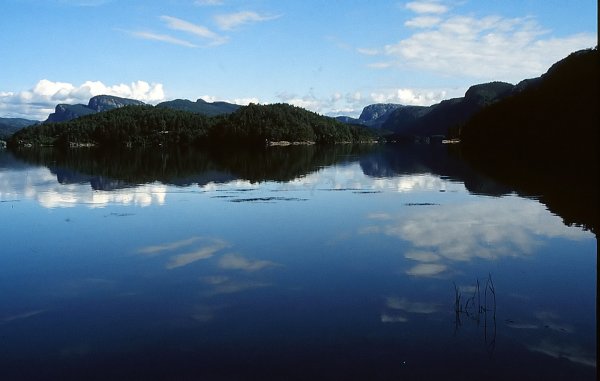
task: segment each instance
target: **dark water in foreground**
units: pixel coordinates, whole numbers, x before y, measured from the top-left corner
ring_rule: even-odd
[[[593,234],[578,227],[569,227],[534,199],[524,199],[448,155],[442,147],[407,147],[352,150],[346,147],[329,150],[306,147],[277,148],[253,154],[135,153],[92,155],[84,151],[22,153],[20,159],[0,150],[0,380],[320,380],[409,380],[414,379],[507,380],[594,380],[596,375],[596,240]]]

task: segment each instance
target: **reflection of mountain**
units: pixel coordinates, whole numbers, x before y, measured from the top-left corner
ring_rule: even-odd
[[[449,155],[448,146],[435,144],[429,145],[409,144],[390,147],[386,147],[372,154],[361,158],[360,165],[366,175],[374,177],[395,177],[399,175],[420,174],[428,173],[452,180],[463,182],[468,190],[473,193],[498,196],[509,193],[511,189],[498,183],[489,178],[478,173],[468,164],[455,155]]]
[[[479,113],[462,128],[460,133],[462,153],[466,159],[482,170],[507,184],[511,184],[523,195],[540,195],[540,200],[556,213],[561,215],[567,223],[578,223],[597,232],[598,218],[598,129],[600,117],[598,106],[600,95],[598,84],[599,77],[597,48],[574,53],[554,65],[532,85],[527,86],[518,93],[504,99]]]
[[[275,147],[267,149],[230,152],[224,151],[161,150],[114,150],[108,151],[83,149],[63,151],[51,149],[31,150],[21,150],[14,153],[17,157],[31,163],[47,166],[56,176],[59,183],[90,183],[93,189],[102,190],[112,190],[140,184],[158,182],[180,186],[195,184],[222,183],[238,179],[248,180],[252,182],[269,181],[283,182],[292,180],[327,166],[344,161],[350,156],[371,148],[367,146],[359,147],[348,145],[326,147],[312,146]]]

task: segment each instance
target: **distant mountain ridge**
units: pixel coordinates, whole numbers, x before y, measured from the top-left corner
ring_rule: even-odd
[[[5,139],[9,137],[14,133],[19,130],[28,126],[33,125],[39,123],[39,121],[20,118],[4,118],[0,117],[0,139]]]
[[[12,146],[29,147],[36,146],[81,147],[101,146],[106,147],[207,146],[215,145],[224,146],[254,146],[304,144],[326,144],[360,142],[372,142],[377,138],[366,127],[348,125],[304,109],[287,104],[255,105],[239,107],[235,112],[223,117],[211,117],[191,112],[162,107],[155,107],[147,105],[132,105],[125,107],[120,107],[101,113],[92,114],[63,122],[49,122],[23,129],[14,134],[8,142]]]
[[[379,103],[373,104],[364,107],[358,119],[347,116],[339,116],[334,118],[342,123],[353,124],[358,124],[373,128],[379,129],[385,122],[390,114],[395,110],[403,106],[399,104],[389,103]]]
[[[521,91],[525,88],[537,84],[536,79],[522,81],[518,86],[503,82],[493,82],[475,85],[470,87],[463,97],[448,99],[430,106],[417,106],[388,103],[373,104],[364,107],[358,119],[345,116],[335,117],[339,121],[351,124],[359,124],[378,129],[394,138],[413,138],[437,136],[444,137],[449,135],[451,129],[464,123],[479,110],[511,94],[516,90]]]
[[[477,112],[485,107],[510,95],[515,86],[504,82],[492,82],[471,86],[466,92],[464,97],[449,99],[428,107],[420,108],[413,106],[413,109],[400,108],[392,112],[381,128],[391,131],[397,136],[403,137],[412,136],[420,137],[441,136],[447,137],[451,129],[465,123]]]
[[[598,210],[598,143],[600,136],[600,87],[600,58],[597,48],[575,52],[551,66],[541,77],[521,82],[509,96],[480,111],[458,130],[461,155],[481,171],[517,189],[520,194],[537,196],[552,211],[560,215],[567,224],[575,223],[586,227],[597,234],[599,225]]]
[[[176,100],[162,102],[156,105],[156,107],[163,108],[167,108],[195,113],[210,116],[224,115],[233,113],[241,107],[240,105],[230,103],[221,101],[215,102],[207,102],[201,99],[199,99],[195,102],[185,99],[174,99]]]
[[[66,104],[58,104],[55,108],[55,112],[49,115],[45,122],[64,122],[84,116],[128,106],[134,105],[138,106],[147,105],[143,102],[138,100],[107,95],[100,95],[91,97],[87,105],[81,104],[76,104],[72,105]],[[230,114],[239,109],[240,105],[224,102],[207,102],[201,99],[194,102],[184,99],[177,99],[175,100],[162,102],[156,105],[156,107],[185,111],[208,116],[213,116],[226,114]]]
[[[49,115],[46,122],[62,122],[78,118],[82,116],[98,113],[130,105],[145,105],[145,103],[137,100],[107,95],[100,95],[90,98],[88,105],[78,104],[72,105],[64,104],[60,104],[55,107],[55,112]]]

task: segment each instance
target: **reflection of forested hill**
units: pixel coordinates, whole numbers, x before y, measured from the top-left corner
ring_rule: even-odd
[[[256,182],[265,181],[289,181],[315,171],[322,167],[341,162],[352,156],[373,148],[368,146],[336,145],[338,146],[295,146],[231,152],[214,150],[208,151],[184,150],[112,150],[108,151],[87,149],[70,150],[44,149],[28,149],[15,151],[15,156],[28,162],[46,166],[57,176],[57,180],[62,183],[90,183],[94,189],[110,190],[135,185],[156,182],[181,186],[195,184],[204,185],[211,182],[220,183],[240,179]]]
[[[24,169],[30,166],[30,165],[20,160],[18,160],[8,151],[0,149],[0,170],[19,170]]]
[[[578,223],[596,231],[598,222],[598,140],[600,121],[600,112],[598,105],[600,101],[599,80],[599,58],[597,48],[574,53],[554,65],[535,84],[483,110],[468,122],[461,130],[461,150],[465,157],[482,171],[514,187],[526,195],[541,195],[540,200],[556,213],[561,215],[567,223]]]
[[[477,172],[468,164],[455,155],[450,155],[448,151],[449,147],[445,145],[434,144],[430,145],[416,144],[405,144],[385,147],[372,154],[364,156],[360,160],[361,168],[366,175],[374,177],[394,177],[399,175],[420,174],[430,173],[451,180],[463,182],[468,190],[473,193],[491,195],[503,195],[511,192],[510,188],[502,185],[488,177],[482,175]]]

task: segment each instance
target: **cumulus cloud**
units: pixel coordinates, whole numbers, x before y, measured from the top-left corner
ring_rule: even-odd
[[[396,42],[360,53],[380,51],[372,57],[376,60],[367,66],[376,69],[401,68],[415,68],[446,76],[459,76],[481,81],[500,80],[515,83],[523,79],[541,75],[554,63],[576,50],[597,46],[597,35],[590,33],[583,33],[559,37],[553,36],[551,31],[545,28],[533,17],[508,18],[496,15],[463,15],[449,11],[448,7],[440,2],[424,1],[406,3],[406,8],[416,14],[404,22],[405,26],[415,29],[414,33]]]
[[[316,96],[312,91],[304,95],[300,95],[293,93],[282,92],[277,94],[276,97],[279,101],[307,109],[311,111],[326,115],[333,116],[344,115],[354,117],[358,117],[365,106],[375,103],[395,103],[405,105],[411,105],[428,106],[442,101],[452,95],[463,96],[466,89],[434,89],[402,88],[390,88],[388,89],[377,89],[369,93],[357,91],[343,93],[337,92],[322,96]]]
[[[239,12],[227,14],[216,15],[214,19],[220,29],[225,30],[231,30],[246,24],[254,23],[272,20],[279,18],[282,15],[270,15],[260,14],[256,12],[250,11],[243,11]]]
[[[375,103],[398,103],[404,105],[423,106],[427,106],[438,103],[447,98],[451,90],[443,89],[421,89],[397,88],[376,92],[372,92],[370,95],[371,101]],[[454,89],[452,93],[456,92]]]
[[[75,104],[80,103],[87,104],[90,97],[98,95],[111,95],[135,99],[149,103],[156,103],[165,99],[163,85],[159,83],[150,83],[143,81],[137,81],[127,84],[107,85],[99,81],[87,81],[79,85],[63,82],[58,82],[42,79],[30,90],[18,92],[0,92],[0,115],[12,117],[21,117],[40,120],[44,120],[53,111],[55,106],[60,103]]]
[[[416,17],[405,22],[404,25],[408,27],[421,28],[433,27],[441,22],[441,18],[437,17],[425,16],[421,16],[423,17]]]
[[[449,10],[448,7],[436,1],[415,1],[413,2],[409,2],[404,6],[408,9],[416,13],[421,14],[441,14],[445,13]]]

